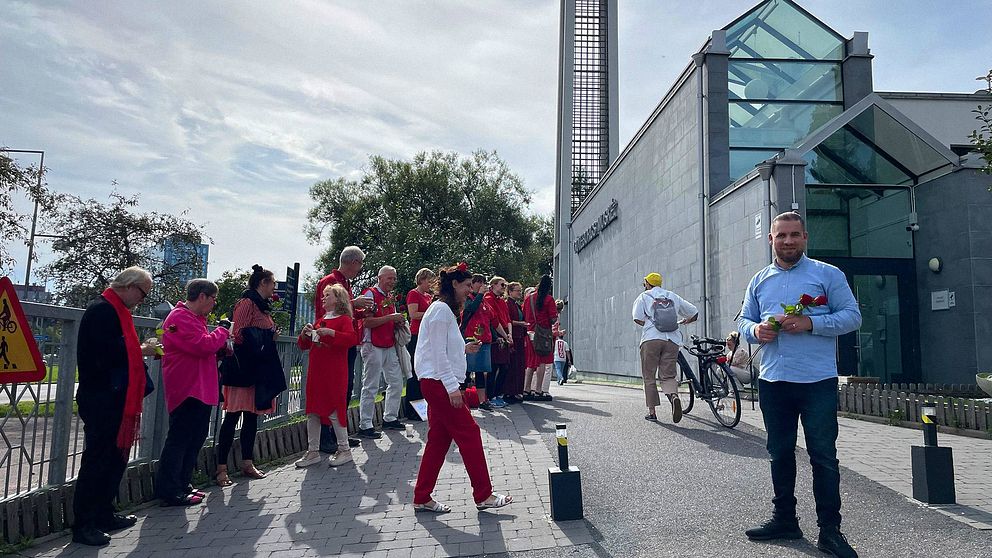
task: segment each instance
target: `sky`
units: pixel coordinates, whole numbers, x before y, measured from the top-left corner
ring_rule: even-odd
[[[303,235],[311,184],[324,179],[360,177],[370,154],[406,159],[424,150],[456,151],[495,150],[533,191],[532,212],[551,214],[554,198],[559,0],[445,0],[178,2],[26,2],[0,1],[0,147],[44,150],[48,185],[55,190],[107,202],[111,190],[140,195],[141,211],[188,212],[210,238],[209,276],[259,263],[281,276],[297,260],[307,275],[322,246],[310,245]],[[992,42],[982,39],[992,28],[992,0],[921,1],[807,0],[799,3],[845,37],[868,30],[876,90],[974,92],[981,84],[973,79],[992,68]],[[619,0],[620,145],[625,146],[712,31],[722,28],[757,2],[749,0]],[[23,280],[26,249],[15,245],[15,283]],[[51,257],[43,242],[38,249],[42,265]]]

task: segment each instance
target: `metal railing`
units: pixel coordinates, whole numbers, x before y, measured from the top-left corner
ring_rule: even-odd
[[[3,484],[0,496],[2,500],[53,485],[58,485],[76,477],[83,448],[83,428],[75,406],[76,376],[76,353],[79,321],[83,313],[82,309],[23,302],[23,308],[46,361],[47,376],[38,382],[0,385],[0,480]],[[140,437],[131,454],[131,462],[154,459],[160,455],[168,428],[168,419],[162,386],[160,360],[146,359],[156,390],[144,400]],[[273,426],[301,412],[304,407],[304,384],[306,362],[293,337],[282,336],[277,343],[289,389],[278,396],[275,414],[264,417],[262,427]],[[152,336],[161,320],[155,318],[135,317],[134,322],[141,339]],[[213,434],[219,426],[220,412],[214,412],[207,444],[213,444]]]

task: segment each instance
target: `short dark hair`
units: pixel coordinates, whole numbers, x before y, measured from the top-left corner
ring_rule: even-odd
[[[781,221],[787,221],[794,222],[798,221],[801,225],[804,232],[806,230],[805,221],[801,214],[795,211],[787,211],[779,214],[772,219],[771,227],[772,225],[773,227],[775,223]]]
[[[472,277],[472,284],[485,283],[486,283],[486,279],[484,275],[480,274],[473,274]]]
[[[219,290],[216,284],[207,279],[201,278],[189,280],[186,286],[187,296],[187,301],[197,301],[202,293],[209,297],[217,294]]]

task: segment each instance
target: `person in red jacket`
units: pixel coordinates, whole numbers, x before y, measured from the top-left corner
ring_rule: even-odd
[[[500,335],[499,339],[494,339],[491,352],[492,372],[487,380],[487,391],[491,405],[498,408],[506,405],[502,397],[503,385],[508,374],[513,342],[509,310],[505,296],[507,281],[503,277],[495,276],[489,280],[489,289],[484,298],[484,302],[492,309],[498,323],[497,331]]]
[[[305,390],[307,422],[308,452],[294,464],[299,468],[309,467],[321,461],[319,449],[321,423],[329,418],[338,440],[338,448],[330,462],[330,466],[340,466],[353,460],[347,438],[347,405],[346,400],[348,351],[358,343],[358,337],[353,324],[351,297],[342,285],[336,284],[324,288],[324,315],[313,324],[307,324],[299,334],[298,345],[302,350],[310,350]]]
[[[404,379],[395,347],[395,325],[406,320],[403,314],[397,312],[394,290],[397,282],[396,269],[390,266],[384,266],[379,270],[377,284],[363,292],[362,297],[373,301],[374,305],[363,321],[363,330],[361,342],[361,352],[363,363],[362,391],[360,401],[360,421],[358,435],[364,438],[378,439],[383,436],[372,427],[375,410],[375,398],[379,391],[380,380],[384,379],[387,385],[384,405],[383,428],[401,430],[406,427],[398,418],[404,383]]]
[[[544,378],[548,371],[548,367],[553,364],[553,337],[551,333],[553,323],[557,318],[557,312],[555,300],[551,295],[552,281],[548,275],[543,275],[536,292],[525,298],[523,308],[528,326],[529,335],[526,341],[527,365],[524,384],[525,390],[525,399],[547,401],[551,400],[551,396],[543,391]],[[547,347],[540,346],[543,337],[548,341]]]
[[[363,267],[365,256],[364,252],[357,246],[347,246],[342,251],[339,257],[339,266],[319,281],[316,288],[314,300],[315,316],[324,316],[323,303],[323,293],[327,286],[339,284],[344,287],[351,299],[354,295],[350,281],[356,278]],[[351,347],[348,351],[348,378],[347,389],[344,395],[345,406],[349,403],[353,392],[354,385],[355,367],[358,351],[357,347]],[[337,449],[336,435],[332,429],[325,425],[321,429],[320,451],[324,453],[334,453]],[[352,306],[355,330],[358,330],[358,321],[362,319],[366,310],[372,306],[372,301],[360,298],[356,299],[352,298]],[[361,444],[357,438],[349,438],[349,447],[357,447]]]
[[[430,268],[421,268],[415,276],[415,288],[409,291],[406,298],[406,305],[410,320],[411,339],[407,346],[412,365],[415,361],[415,355],[419,332],[419,328],[422,317],[433,300],[431,286],[436,282],[436,275]],[[419,415],[408,402],[423,399],[414,364],[411,371],[411,377],[406,380],[406,416],[415,419]]]

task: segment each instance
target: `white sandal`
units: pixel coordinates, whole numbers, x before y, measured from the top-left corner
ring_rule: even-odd
[[[496,493],[492,493],[490,497],[484,502],[476,505],[478,510],[483,510],[491,508],[497,508],[505,506],[509,504],[513,501],[511,496]]]
[[[414,511],[426,511],[441,514],[451,512],[451,508],[445,504],[432,500],[431,502],[422,504],[413,504]]]

